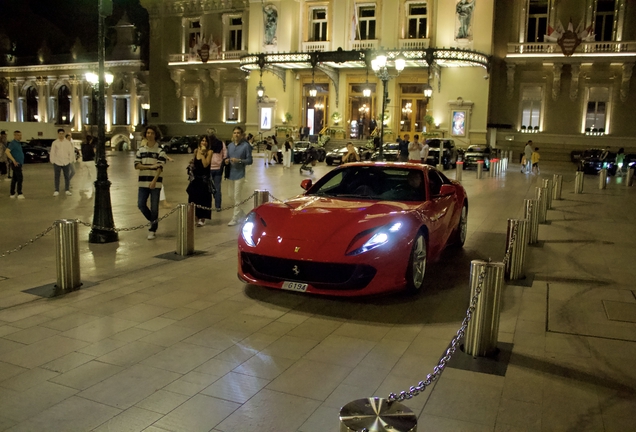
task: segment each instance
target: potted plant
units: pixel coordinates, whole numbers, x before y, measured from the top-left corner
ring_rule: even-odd
[[[291,123],[291,122],[293,118],[292,114],[290,112],[286,112],[285,116],[285,123]]]
[[[334,112],[331,116],[331,118],[334,124],[335,125],[337,126],[342,121],[342,117],[340,113],[338,112]]]
[[[425,115],[423,120],[427,123],[428,127],[427,126],[427,130],[431,130],[434,128],[432,127],[435,123],[435,122],[434,118],[430,115]]]

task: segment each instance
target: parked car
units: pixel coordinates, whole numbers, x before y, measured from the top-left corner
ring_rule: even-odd
[[[453,139],[444,139],[432,138],[425,141],[430,146],[426,163],[435,166],[439,163],[440,146],[442,145],[444,150],[442,154],[442,159],[441,161],[444,169],[448,169],[451,167],[455,168],[458,158],[458,152]]]
[[[464,170],[475,167],[476,169],[478,161],[482,161],[484,165],[484,169],[488,170],[490,166],[491,148],[487,145],[470,145],[464,153],[463,156],[463,168]]]
[[[238,243],[238,275],[243,282],[279,289],[335,296],[359,296],[406,289],[410,292],[418,292],[425,287],[424,278],[427,262],[437,260],[446,246],[452,244],[462,247],[466,238],[468,203],[466,192],[460,183],[449,179],[432,166],[364,162],[355,164],[345,164],[332,170],[314,184],[311,179],[302,180],[301,186],[307,192],[284,202],[270,202],[257,207],[247,217],[241,228]]]
[[[37,163],[39,162],[46,163],[50,162],[50,150],[46,148],[41,146],[33,145],[31,143],[21,142],[25,158],[25,163]]]
[[[383,155],[384,161],[390,162],[394,162],[399,160],[399,143],[384,143],[383,146]],[[377,161],[379,157],[379,151],[375,151],[372,155],[370,159],[372,161]]]
[[[327,165],[338,165],[342,163],[342,159],[347,152],[347,146],[341,148],[333,150],[326,154],[325,160]],[[373,152],[365,147],[358,147],[357,151],[360,157],[360,161],[365,161],[371,159]]]
[[[35,138],[36,139],[31,139],[28,143],[33,146],[46,148],[50,150],[52,146],[53,141],[55,141],[55,139]]]
[[[294,143],[293,152],[293,162],[297,164],[303,162],[305,155],[305,153],[309,148],[311,146],[315,147],[318,157],[318,162],[322,162],[325,161],[327,152],[322,146],[316,144],[309,141],[298,141]]]
[[[163,148],[166,153],[192,153],[198,146],[199,142],[199,137],[195,135],[191,135],[187,136],[178,136],[174,137],[167,143],[163,144]]]
[[[607,152],[607,156],[603,159],[604,149],[592,148],[594,149],[588,149],[583,152],[579,161],[578,166],[579,171],[582,171],[587,174],[596,174],[603,168],[607,169],[609,175],[613,175],[616,173],[617,167],[615,163],[616,154],[611,152]]]

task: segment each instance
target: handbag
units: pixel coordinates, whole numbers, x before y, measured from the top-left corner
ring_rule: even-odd
[[[214,181],[211,175],[208,178],[207,184],[210,194],[215,195],[216,193],[216,188],[214,184]]]
[[[224,177],[227,179],[229,179],[231,170],[231,164],[225,164],[223,170],[224,168]]]

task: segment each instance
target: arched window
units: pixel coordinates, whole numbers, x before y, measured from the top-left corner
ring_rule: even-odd
[[[56,123],[59,124],[70,124],[71,111],[70,106],[70,90],[66,85],[62,85],[58,91],[58,96],[57,100],[58,104]]]
[[[9,85],[7,80],[4,78],[0,78],[0,122],[4,122],[9,121],[9,104],[10,102],[8,88]]]
[[[26,98],[25,121],[32,122],[38,122],[38,93],[36,87],[29,87],[26,92]]]

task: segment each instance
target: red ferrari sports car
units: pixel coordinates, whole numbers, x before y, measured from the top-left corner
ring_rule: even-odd
[[[427,259],[436,260],[447,244],[463,245],[466,237],[468,206],[467,196],[461,184],[448,178],[431,166],[406,163],[369,163],[345,164],[328,173],[314,184],[308,178],[300,184],[307,193],[281,203],[266,203],[253,210],[242,225],[238,243],[238,277],[247,283],[301,292],[340,296],[368,295],[404,289],[417,293],[423,286]]]

